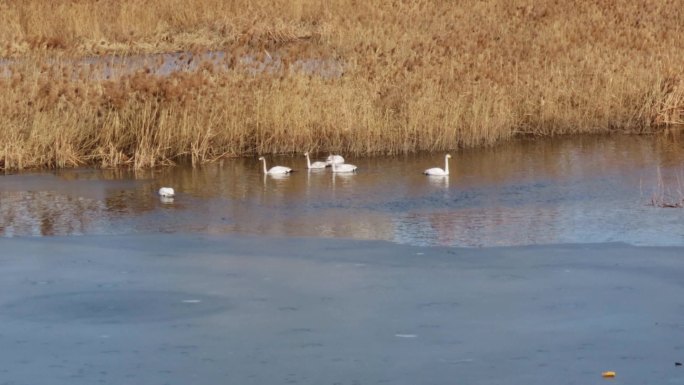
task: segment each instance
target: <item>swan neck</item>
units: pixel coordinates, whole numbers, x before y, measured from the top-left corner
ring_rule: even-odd
[[[449,157],[447,156],[445,156],[445,174],[449,175]]]
[[[311,168],[310,157],[309,159],[309,155],[307,152],[306,156],[307,164],[307,168],[311,169],[309,168]]]
[[[263,169],[265,175],[267,172],[266,160],[264,159],[262,159],[263,165]]]

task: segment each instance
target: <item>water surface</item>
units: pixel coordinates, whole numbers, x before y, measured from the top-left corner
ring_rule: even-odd
[[[292,176],[265,177],[256,158],[228,159],[198,168],[178,167],[145,171],[84,169],[0,176],[0,233],[4,236],[157,233],[192,233],[332,237],[385,240],[414,245],[489,246],[566,243],[626,242],[641,245],[684,245],[684,209],[665,209],[648,205],[654,193],[675,202],[683,197],[684,145],[673,138],[626,136],[596,136],[538,140],[522,140],[490,148],[453,151],[449,178],[423,176],[421,170],[444,165],[444,153],[428,153],[398,157],[347,158],[347,162],[360,166],[355,175],[332,174],[330,170],[306,171],[304,156],[268,157],[269,165],[286,165],[298,170]],[[178,194],[171,204],[160,201],[155,192],[160,186],[173,186]],[[658,189],[659,172],[663,188]]]

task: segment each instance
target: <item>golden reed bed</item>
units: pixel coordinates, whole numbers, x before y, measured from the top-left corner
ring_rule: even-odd
[[[684,122],[684,9],[678,1],[655,0],[535,1],[433,1],[283,0],[256,2],[245,0],[5,0],[0,7],[0,169],[9,170],[37,167],[112,166],[149,167],[189,159],[198,164],[225,156],[312,151],[330,151],[358,154],[434,151],[490,144],[519,135],[551,135],[604,132],[652,132]],[[209,51],[228,53],[221,60],[202,60],[193,69],[160,76],[161,60],[133,70],[125,66],[108,79],[110,67],[103,58],[171,52],[196,53],[178,59],[190,61]],[[300,70],[302,60],[308,63],[324,62],[342,65],[339,73]],[[279,65],[266,70],[258,66],[276,57]]]

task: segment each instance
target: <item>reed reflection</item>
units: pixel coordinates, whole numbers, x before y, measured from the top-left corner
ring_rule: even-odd
[[[425,178],[429,181],[428,182],[432,187],[444,189],[448,190],[449,186],[449,177],[447,176],[428,176]]]
[[[103,203],[88,199],[65,196],[48,192],[36,192],[28,191],[3,193],[0,199],[0,231],[3,236],[18,236],[22,235],[37,236],[48,236],[82,234],[97,230],[99,221],[107,209]]]

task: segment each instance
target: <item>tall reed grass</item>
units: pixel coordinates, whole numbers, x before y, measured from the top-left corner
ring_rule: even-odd
[[[195,164],[226,156],[313,151],[332,151],[359,154],[434,151],[491,144],[519,135],[551,135],[604,132],[654,133],[664,127],[684,124],[684,84],[681,77],[684,58],[684,10],[669,0],[636,1],[620,0],[564,2],[549,0],[430,1],[280,0],[259,3],[245,0],[55,0],[6,0],[0,5],[0,132],[0,169],[9,170],[37,167],[70,167],[79,165],[149,167],[190,159]],[[221,60],[204,60],[192,69],[159,76],[154,63],[135,70],[120,68],[120,75],[108,77],[107,58],[168,52],[189,52],[188,62],[210,50],[228,53]],[[300,61],[340,63],[342,74],[301,70]]]

